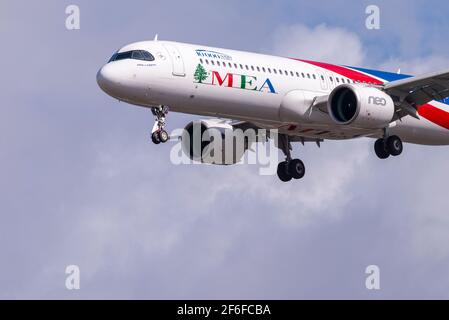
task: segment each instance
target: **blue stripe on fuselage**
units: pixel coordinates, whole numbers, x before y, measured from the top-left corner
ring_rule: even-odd
[[[411,75],[401,74],[388,72],[375,70],[348,66],[348,68],[351,68],[371,75],[382,79],[388,82],[399,80],[412,77]]]

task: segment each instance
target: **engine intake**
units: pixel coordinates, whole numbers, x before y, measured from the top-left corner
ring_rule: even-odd
[[[384,92],[374,87],[367,87],[346,84],[336,87],[331,93],[328,100],[328,112],[334,122],[340,125],[349,125],[360,128],[382,128],[388,125],[392,120],[394,115],[395,109],[394,103],[391,97]]]
[[[232,125],[228,123],[213,119],[206,119],[208,120],[191,121],[185,128],[183,132],[181,145],[183,153],[192,160],[204,163],[219,165],[229,165],[239,162],[250,145],[255,139],[248,138],[242,130],[235,131]]]

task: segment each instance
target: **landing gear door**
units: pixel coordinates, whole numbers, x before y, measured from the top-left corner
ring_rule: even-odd
[[[178,49],[175,45],[171,44],[163,44],[163,45],[167,51],[171,59],[172,63],[172,74],[175,76],[179,76],[183,77],[186,75],[185,72],[185,67],[184,62],[180,53]]]

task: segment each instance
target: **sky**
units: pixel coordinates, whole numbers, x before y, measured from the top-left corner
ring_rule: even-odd
[[[417,74],[449,68],[447,3],[443,1],[198,1],[130,1],[118,4],[107,1],[50,1],[32,2],[3,0],[0,4],[0,36],[2,40],[0,131],[0,298],[5,299],[359,299],[449,299],[449,222],[447,188],[449,147],[429,147],[406,144],[401,157],[380,161],[374,154],[372,140],[366,139],[294,147],[294,154],[305,162],[308,172],[303,180],[284,184],[274,176],[260,176],[257,165],[216,166],[196,165],[173,165],[170,161],[170,144],[154,146],[149,138],[154,118],[149,110],[117,102],[102,92],[96,84],[96,72],[119,47],[135,41],[152,39],[156,33],[162,39],[310,59]],[[66,7],[72,4],[80,7],[80,30],[65,29]],[[380,8],[380,30],[367,30],[365,8],[372,3]],[[69,264],[80,267],[80,290],[67,290],[65,269]],[[380,270],[380,290],[367,290],[365,268],[376,264]],[[169,113],[168,129],[182,128],[197,116]]]

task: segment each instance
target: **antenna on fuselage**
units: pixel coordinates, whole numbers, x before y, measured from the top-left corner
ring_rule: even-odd
[[[401,69],[399,68],[397,72],[397,74],[401,74]]]
[[[154,38],[154,41],[158,41],[158,34],[156,34]]]

